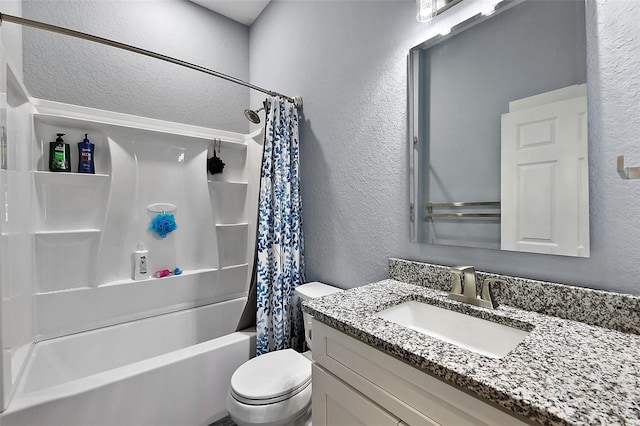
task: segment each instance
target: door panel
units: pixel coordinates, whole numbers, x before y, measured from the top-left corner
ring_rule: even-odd
[[[557,96],[550,102],[539,104],[528,102],[526,107],[502,115],[501,172],[501,249],[509,250],[589,257],[587,143],[586,96],[575,96],[575,89],[570,88],[571,98],[559,100]],[[533,98],[547,99],[544,94]],[[515,104],[523,104],[522,99]]]

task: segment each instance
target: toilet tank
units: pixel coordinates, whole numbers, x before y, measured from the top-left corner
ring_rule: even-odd
[[[305,301],[343,291],[342,289],[319,282],[310,282],[299,286],[295,288],[296,293],[301,300]],[[313,317],[307,313],[303,313],[305,335],[305,339],[308,349],[312,350],[311,335],[311,322]]]

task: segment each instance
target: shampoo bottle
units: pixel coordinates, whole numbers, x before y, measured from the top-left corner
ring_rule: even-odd
[[[71,172],[70,161],[70,146],[64,142],[63,138],[64,134],[58,132],[56,142],[50,142],[49,170],[53,172]]]
[[[144,248],[143,243],[139,243],[135,252],[134,253],[134,273],[133,280],[144,280],[149,278],[148,261],[148,250]]]
[[[95,174],[94,159],[94,153],[95,145],[88,140],[88,134],[85,134],[85,137],[83,141],[78,143],[79,158],[78,169],[78,173],[82,173]]]

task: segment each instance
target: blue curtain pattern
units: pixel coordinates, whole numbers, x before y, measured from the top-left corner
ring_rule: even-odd
[[[303,321],[300,302],[295,294],[295,288],[304,282],[304,243],[302,225],[299,167],[299,147],[298,114],[297,107],[289,101],[275,97],[270,97],[265,101],[266,117],[264,151],[261,172],[257,245],[257,316],[256,320],[257,336],[257,355],[288,348],[302,350],[304,343]]]

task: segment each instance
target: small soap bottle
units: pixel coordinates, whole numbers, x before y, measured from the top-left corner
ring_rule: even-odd
[[[58,132],[56,142],[50,142],[49,170],[53,172],[71,172],[70,159],[70,146],[64,142],[63,138],[64,134]]]
[[[88,140],[88,134],[85,134],[85,137],[83,141],[78,143],[79,160],[78,167],[78,173],[82,173],[95,174],[94,159],[94,153],[95,145]]]
[[[134,253],[134,269],[133,280],[144,280],[149,278],[148,261],[148,250],[144,248],[143,242],[139,243],[135,252]]]

